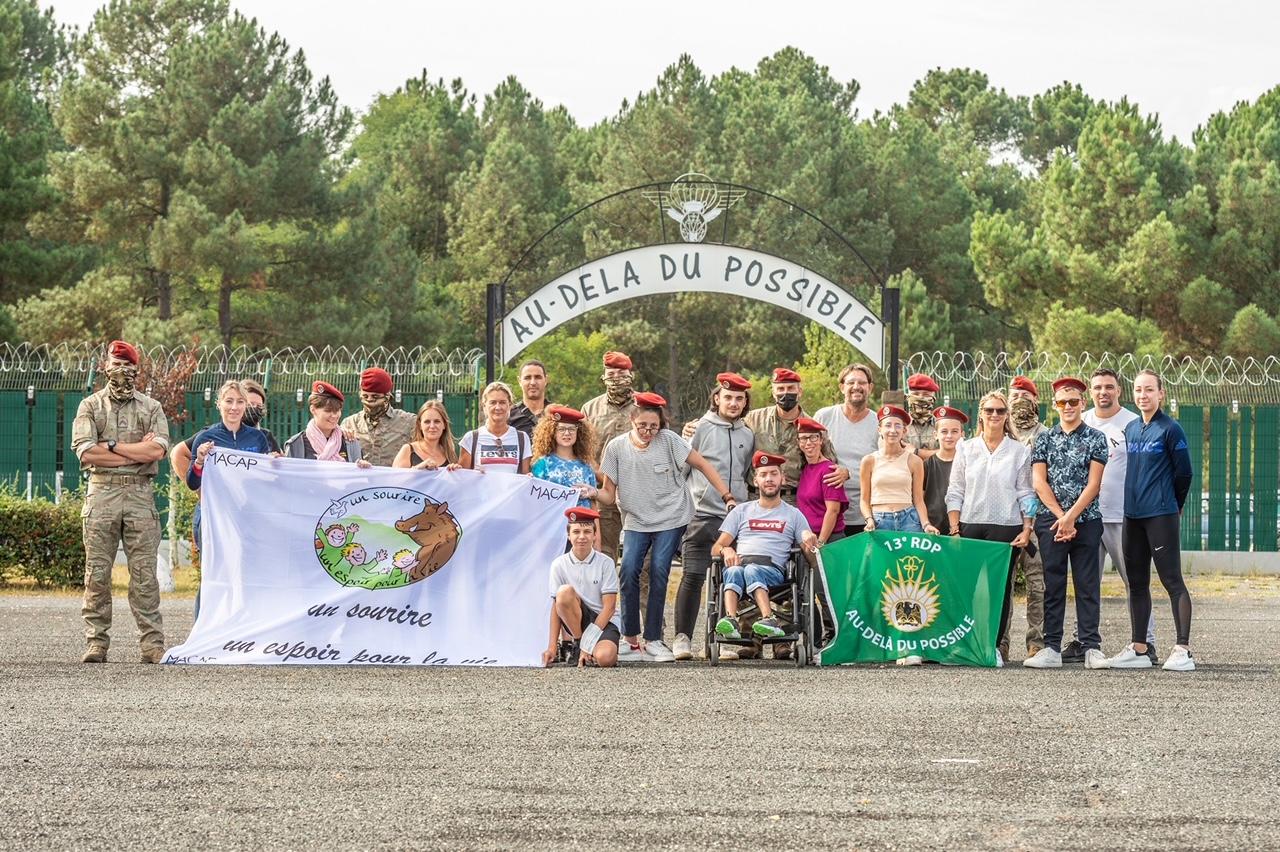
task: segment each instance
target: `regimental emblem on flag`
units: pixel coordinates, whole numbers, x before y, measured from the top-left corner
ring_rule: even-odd
[[[931,573],[926,576],[926,564],[919,556],[909,555],[898,559],[895,568],[886,572],[881,599],[882,614],[889,625],[902,632],[916,632],[932,624],[940,612],[941,604],[936,576]]]

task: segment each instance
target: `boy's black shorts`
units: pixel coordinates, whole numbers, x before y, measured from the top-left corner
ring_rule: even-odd
[[[582,622],[579,628],[584,631],[599,618],[599,613],[594,611],[580,600],[580,607],[582,614]],[[620,631],[611,620],[603,629],[599,641],[608,640],[618,645],[620,641]]]

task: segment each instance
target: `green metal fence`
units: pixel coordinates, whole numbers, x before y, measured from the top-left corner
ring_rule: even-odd
[[[157,348],[144,351],[142,378],[154,382],[182,363],[195,368],[184,382],[179,415],[170,422],[171,441],[184,440],[218,418],[214,402],[218,386],[228,378],[254,378],[267,389],[267,412],[264,424],[281,442],[304,428],[309,417],[306,401],[312,381],[323,378],[348,394],[348,413],[358,410],[358,374],[368,366],[382,366],[396,379],[397,406],[414,412],[427,399],[443,400],[456,436],[475,426],[477,415],[477,392],[482,374],[484,354],[477,350],[446,353],[436,349],[333,349],[272,352],[214,348],[190,350]],[[26,494],[56,497],[64,490],[76,487],[81,479],[78,461],[70,448],[72,422],[81,399],[102,385],[97,370],[102,358],[102,346],[14,347],[0,345],[0,479]],[[169,465],[164,461],[159,475],[162,509]]]

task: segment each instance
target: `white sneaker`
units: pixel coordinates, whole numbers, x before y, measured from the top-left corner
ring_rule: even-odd
[[[618,658],[620,662],[637,662],[644,659],[644,655],[640,645],[633,645],[624,636],[619,643]]]
[[[1186,647],[1176,644],[1163,666],[1163,669],[1169,671],[1194,671],[1196,667],[1190,651]]]
[[[729,644],[719,644],[719,660],[724,661],[740,660],[740,655],[737,647]]]
[[[998,668],[1003,668],[1005,664],[1003,657],[998,648],[995,653],[995,658],[996,662],[995,667]]]
[[[693,656],[690,639],[686,634],[677,634],[674,641],[672,649],[674,655],[674,659],[680,661],[687,660],[691,660]]]
[[[901,666],[919,666],[923,664],[923,660],[921,656],[917,655],[908,655],[908,656],[900,658],[896,660],[896,665]]]
[[[645,642],[644,647],[644,651],[645,659],[652,662],[672,662],[676,659],[670,648],[660,639]]]
[[[1133,644],[1130,644],[1117,655],[1108,660],[1108,668],[1129,669],[1150,668],[1152,664],[1150,658],[1144,653],[1140,654],[1135,651]]]
[[[1086,669],[1105,669],[1109,667],[1109,661],[1099,649],[1093,649],[1091,648],[1086,651],[1084,664]]]
[[[1023,665],[1026,667],[1039,669],[1054,668],[1062,668],[1062,658],[1060,652],[1046,646],[1033,656],[1024,660]]]

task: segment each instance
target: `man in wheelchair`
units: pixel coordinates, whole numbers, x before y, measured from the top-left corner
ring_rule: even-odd
[[[723,615],[715,626],[716,634],[726,639],[741,639],[737,620],[739,603],[744,594],[751,596],[759,608],[761,617],[752,627],[752,634],[768,640],[787,634],[774,614],[769,589],[787,583],[784,571],[791,548],[797,544],[812,563],[816,552],[817,538],[801,511],[781,499],[784,457],[757,450],[752,459],[759,496],[757,500],[740,504],[730,511],[721,525],[719,538],[712,547],[712,557],[723,558]]]

